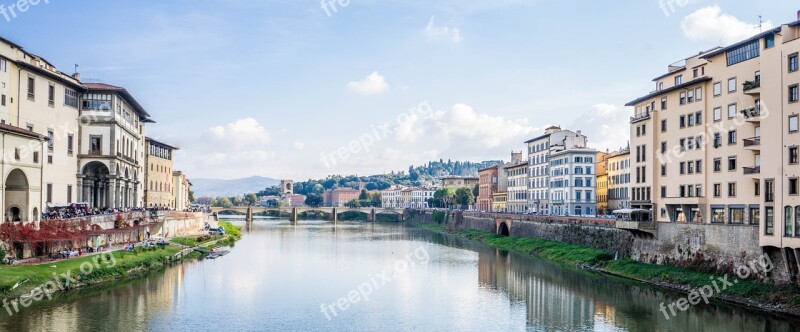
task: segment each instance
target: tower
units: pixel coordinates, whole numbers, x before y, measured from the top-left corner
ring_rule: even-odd
[[[294,193],[293,180],[281,180],[281,194],[284,195],[293,195]]]

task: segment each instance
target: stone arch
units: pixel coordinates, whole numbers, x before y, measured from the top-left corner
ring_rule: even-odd
[[[6,177],[4,194],[5,200],[5,206],[4,208],[6,221],[29,221],[27,216],[29,203],[30,189],[28,179],[25,173],[20,169],[13,169]]]
[[[90,204],[90,207],[95,208],[104,208],[109,207],[108,201],[108,183],[110,176],[109,167],[104,163],[97,161],[93,161],[86,164],[82,170],[83,180],[83,201]]]
[[[498,229],[497,233],[500,235],[506,236],[510,236],[510,229],[507,223],[505,222],[501,222],[498,227]]]

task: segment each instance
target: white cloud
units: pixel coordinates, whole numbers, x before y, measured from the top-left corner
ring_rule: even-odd
[[[629,138],[630,126],[630,116],[633,112],[631,108],[625,107],[621,107],[609,104],[600,103],[592,106],[590,110],[579,116],[569,129],[574,130],[582,130],[582,133],[588,137],[590,146],[600,151],[609,150],[614,151],[627,146]]]
[[[207,131],[210,137],[216,142],[233,146],[238,148],[246,146],[268,143],[271,139],[270,135],[263,126],[258,123],[258,121],[252,118],[243,118],[230,123],[209,128]]]
[[[435,26],[435,16],[432,16],[429,20],[428,24],[425,29],[424,34],[430,38],[435,39],[442,39],[447,40],[453,43],[459,43],[462,39],[460,29],[455,27],[439,26]]]
[[[305,146],[305,144],[301,142],[294,142],[293,145],[294,149],[301,151],[304,150]]]
[[[685,36],[691,40],[700,41],[720,42],[723,45],[731,44],[748,38],[759,33],[758,24],[745,22],[729,14],[723,14],[719,6],[715,5],[702,8],[685,17],[680,25]],[[774,27],[771,21],[762,23],[764,30]]]
[[[355,81],[347,83],[347,89],[351,92],[364,95],[371,95],[380,94],[388,91],[390,87],[388,83],[386,83],[385,78],[376,71],[373,72],[365,78],[359,81]]]

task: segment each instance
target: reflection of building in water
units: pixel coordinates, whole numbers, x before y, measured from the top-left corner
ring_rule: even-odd
[[[479,252],[478,277],[480,286],[500,290],[508,294],[512,306],[518,303],[526,306],[528,326],[538,330],[571,330],[620,329],[630,331],[683,331],[687,330],[724,331],[792,331],[790,322],[778,322],[754,315],[744,309],[715,305],[708,306],[698,305],[667,320],[660,310],[659,303],[671,304],[683,295],[659,292],[651,288],[596,276],[592,274],[568,270],[514,253],[507,253],[480,245],[468,245],[469,249]]]
[[[105,287],[92,289],[49,301],[45,298],[38,306],[34,305],[13,316],[5,326],[0,326],[12,331],[136,331],[151,330],[154,317],[167,315],[172,309],[173,300],[183,287],[184,274],[190,263],[186,263],[122,285],[110,285]]]

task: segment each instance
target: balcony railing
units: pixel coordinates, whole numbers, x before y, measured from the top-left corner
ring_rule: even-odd
[[[756,79],[752,81],[747,81],[743,83],[743,91],[747,92],[748,91],[756,89],[760,87],[760,79]]]
[[[760,174],[760,172],[761,166],[756,166],[754,167],[745,167],[743,168],[745,176],[746,175]]]
[[[631,123],[632,123],[648,119],[652,116],[651,115],[649,111],[647,111],[639,114],[635,114],[635,115],[631,117]]]
[[[753,138],[744,139],[743,141],[744,147],[753,147],[760,146],[761,144],[761,138],[759,137],[755,137]]]
[[[761,110],[760,106],[752,106],[754,107],[747,108],[740,111],[743,115],[745,119],[756,118],[761,116]]]

